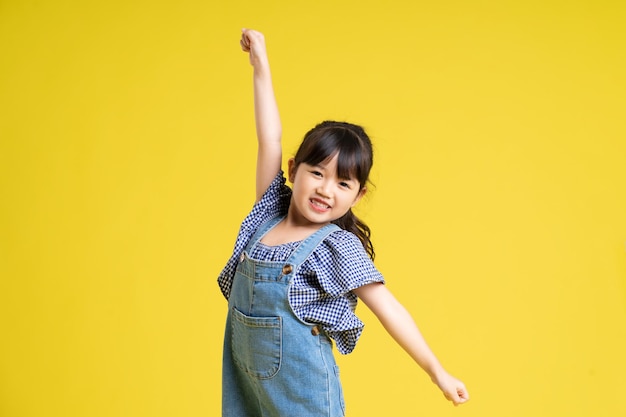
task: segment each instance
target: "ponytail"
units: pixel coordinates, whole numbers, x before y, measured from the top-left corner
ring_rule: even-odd
[[[355,215],[350,208],[344,216],[332,222],[343,229],[355,234],[361,242],[366,252],[372,261],[375,259],[375,253],[373,244],[370,238],[371,234],[370,228]]]

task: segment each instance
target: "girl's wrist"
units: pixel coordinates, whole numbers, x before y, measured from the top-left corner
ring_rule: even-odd
[[[257,63],[254,67],[254,77],[259,78],[265,78],[270,77],[271,73],[270,72],[269,66],[270,65],[266,64]]]
[[[437,385],[440,385],[440,382],[444,379],[447,374],[447,373],[443,367],[439,364],[435,366],[428,372],[430,376],[432,381]]]

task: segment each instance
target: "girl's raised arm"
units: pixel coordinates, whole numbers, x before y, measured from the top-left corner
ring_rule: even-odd
[[[260,32],[248,29],[243,29],[240,43],[243,50],[249,53],[250,62],[254,69],[254,102],[257,138],[258,138],[258,147],[256,177],[256,202],[260,199],[274,178],[281,168],[282,156],[281,140],[282,128],[277,105],[273,89],[268,57],[266,51],[264,36]]]

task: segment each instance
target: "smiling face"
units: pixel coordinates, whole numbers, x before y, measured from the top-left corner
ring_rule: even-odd
[[[289,161],[289,179],[293,184],[293,192],[288,215],[288,219],[296,225],[305,226],[323,226],[341,217],[349,211],[360,199],[365,194],[366,190],[354,176],[347,178],[338,175],[338,154],[336,154],[315,165],[310,165],[304,162],[296,165],[294,158]]]

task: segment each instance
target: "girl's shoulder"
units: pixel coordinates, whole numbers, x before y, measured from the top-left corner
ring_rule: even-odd
[[[280,170],[274,178],[262,196],[256,204],[256,205],[263,206],[274,204],[277,201],[283,201],[290,198],[292,192],[290,188],[286,183],[286,179],[282,170]]]
[[[340,296],[354,289],[371,282],[384,282],[384,278],[374,265],[357,236],[347,230],[341,229],[333,232],[319,245],[309,260],[311,269],[315,272],[319,284],[330,296]]]
[[[359,238],[353,233],[344,229],[339,229],[331,233],[330,233],[318,248],[319,250],[329,252],[330,256],[339,260],[340,261],[357,261],[361,262],[365,259],[370,260]]]
[[[353,244],[360,241],[357,236],[353,233],[347,230],[339,228],[328,235],[327,240],[331,241],[337,244]]]

